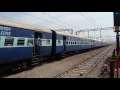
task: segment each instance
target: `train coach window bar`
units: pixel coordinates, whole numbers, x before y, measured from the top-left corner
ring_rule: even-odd
[[[20,46],[24,46],[25,39],[18,39],[17,45]]]
[[[5,41],[4,45],[7,46],[13,46],[14,40],[14,38],[6,38]]]

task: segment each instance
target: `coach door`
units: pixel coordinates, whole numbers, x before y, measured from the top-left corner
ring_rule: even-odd
[[[34,48],[34,53],[39,53],[40,55],[41,42],[42,41],[38,39],[41,39],[42,36],[40,32],[35,32],[34,39],[34,45],[35,43]]]
[[[93,41],[93,48],[95,48],[95,40],[91,40]]]
[[[91,40],[91,48],[93,48],[93,40]]]
[[[63,36],[63,51],[67,50],[66,49],[66,38],[67,37]]]

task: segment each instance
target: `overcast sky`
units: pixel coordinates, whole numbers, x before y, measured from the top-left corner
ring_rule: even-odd
[[[10,19],[11,20],[27,23],[40,26],[45,27],[51,29],[73,29],[74,31],[74,35],[75,33],[75,32],[80,30],[87,29],[101,28],[108,27],[113,27],[113,12],[0,12],[0,18]],[[113,30],[107,30],[109,31],[105,30],[107,31],[102,31],[102,37],[103,35],[105,40],[105,36],[114,36],[116,35]],[[92,31],[88,34],[93,37],[94,36],[98,37],[100,36],[100,32],[99,31],[93,32],[95,31]],[[87,37],[88,33],[86,32],[82,32],[78,35],[80,36],[85,37]],[[115,37],[110,37],[109,39],[111,40],[115,40]],[[70,32],[66,32],[64,33],[68,33]]]

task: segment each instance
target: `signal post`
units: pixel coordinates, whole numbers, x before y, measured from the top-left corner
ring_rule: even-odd
[[[116,53],[117,59],[118,60],[111,60],[110,63],[110,78],[114,78],[114,69],[115,71],[116,69],[115,73],[117,74],[116,77],[119,78],[120,78],[120,54],[119,43],[119,39],[120,25],[120,12],[113,12],[114,22],[115,31],[113,32],[116,32],[116,49],[117,55]],[[116,63],[116,67],[115,65]],[[114,55],[113,54],[113,56],[114,56]]]

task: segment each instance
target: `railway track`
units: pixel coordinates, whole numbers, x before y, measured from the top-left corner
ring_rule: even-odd
[[[88,78],[92,77],[97,78],[97,76],[99,76],[101,68],[105,60],[104,59],[105,55],[106,56],[113,46],[108,47],[106,50],[103,50],[105,51],[101,50],[94,55],[84,60],[79,63],[75,64],[74,66],[63,72],[53,77],[56,78]]]
[[[87,62],[91,59],[95,57],[95,59],[99,59],[97,58],[101,56],[96,56],[98,55],[105,50],[110,47],[112,46],[106,46],[108,47],[104,47],[100,48],[90,51],[74,55],[72,55],[68,57],[64,58],[60,60],[53,60],[49,62],[46,62],[42,63],[42,65],[35,67],[29,70],[24,70],[26,71],[19,72],[15,74],[15,73],[12,75],[13,74],[4,76],[2,77],[7,78],[67,78],[65,77],[72,78],[70,77],[75,78],[80,78],[84,76],[85,72],[89,72],[85,70],[88,70],[88,67],[90,70],[90,66],[89,65],[93,65],[92,60],[90,64],[90,61],[88,65],[87,64],[86,62]],[[112,51],[114,49],[111,49],[111,53]],[[96,70],[95,68],[94,70]],[[90,75],[92,75],[91,73]]]

